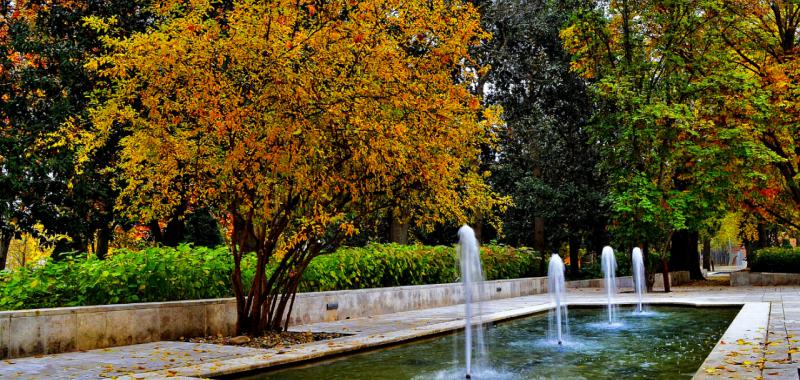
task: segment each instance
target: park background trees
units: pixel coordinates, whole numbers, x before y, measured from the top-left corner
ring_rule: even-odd
[[[603,106],[593,130],[602,147],[603,161],[611,174],[610,202],[615,221],[615,236],[630,244],[642,244],[656,249],[667,265],[666,255],[670,251],[669,264],[675,269],[689,269],[694,279],[702,277],[697,264],[697,239],[707,221],[721,216],[725,209],[744,209],[753,211],[766,221],[777,221],[793,227],[792,216],[799,207],[790,203],[797,178],[796,136],[799,128],[787,124],[794,113],[782,97],[793,90],[787,79],[797,71],[787,68],[793,58],[796,37],[798,5],[792,2],[730,2],[694,1],[682,2],[656,1],[636,2],[623,0],[610,3],[610,7],[588,7],[577,13],[572,22],[561,34],[574,57],[573,69],[594,82],[592,89]]]
[[[605,189],[604,179],[597,169],[598,151],[589,138],[587,126],[595,109],[584,80],[570,70],[570,56],[563,47],[559,34],[560,29],[583,1],[525,1],[508,0],[478,2],[484,27],[494,37],[478,48],[478,56],[490,69],[482,80],[485,85],[477,89],[484,95],[486,103],[502,105],[504,126],[500,129],[498,145],[486,156],[487,167],[492,173],[491,182],[497,191],[511,196],[513,204],[503,216],[504,240],[511,244],[532,246],[542,254],[558,251],[562,245],[568,244],[572,272],[577,274],[579,261],[578,250],[581,245],[598,253],[604,244],[604,208],[601,203]]]

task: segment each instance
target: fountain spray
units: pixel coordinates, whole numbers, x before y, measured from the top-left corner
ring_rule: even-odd
[[[474,309],[479,308],[481,299],[480,295],[482,286],[483,277],[478,243],[474,233],[473,229],[465,225],[458,230],[459,240],[458,250],[460,265],[462,282],[464,287],[465,305],[465,346],[466,378],[470,380],[472,371],[472,353],[473,323],[477,323],[476,334],[476,345],[481,353],[483,350],[483,342],[480,315],[474,317]],[[479,292],[477,298],[475,292]]]
[[[602,270],[604,274],[604,281],[608,304],[608,320],[609,324],[613,324],[616,319],[616,306],[613,301],[613,297],[617,293],[616,278],[616,274],[615,274],[617,265],[613,249],[609,246],[603,247],[601,258]]]
[[[565,268],[562,259],[557,253],[553,253],[550,259],[548,269],[548,291],[552,300],[555,304],[555,324],[556,338],[559,345],[563,344],[562,321],[564,326],[568,326],[567,307],[565,300],[565,283],[564,272]]]
[[[632,252],[633,278],[635,291],[638,301],[637,310],[640,314],[643,310],[643,295],[645,291],[645,273],[642,250],[636,246]]]

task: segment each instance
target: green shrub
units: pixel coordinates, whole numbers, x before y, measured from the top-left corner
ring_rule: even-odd
[[[105,261],[82,257],[72,257],[57,263],[50,261],[38,268],[25,268],[12,272],[0,272],[0,310],[7,310],[71,306],[180,300],[226,297],[232,296],[230,275],[233,268],[233,258],[225,247],[208,248],[183,245],[176,248],[150,248],[140,251],[117,250]],[[320,291],[444,283],[459,281],[456,254],[454,247],[385,245],[374,244],[361,248],[342,248],[331,254],[315,258],[304,273],[299,291]],[[481,251],[486,279],[500,279],[536,276],[539,259],[533,251],[497,246],[484,246]],[[243,261],[243,284],[250,284],[254,275],[255,257],[249,254]]]
[[[748,256],[748,262],[752,272],[758,272],[791,273],[800,273],[800,247],[794,248],[770,247],[772,248],[763,248]]]
[[[105,261],[93,258],[71,257],[57,263],[49,262],[38,268],[22,268],[14,272],[4,274],[0,288],[0,309],[44,308],[51,307],[146,302],[225,297],[230,295],[231,284],[232,258],[226,248],[207,248],[184,245],[177,248],[150,248],[137,252],[118,250]],[[252,279],[252,271],[246,271],[244,276]]]
[[[299,291],[321,291],[345,289],[356,289],[455,282],[459,280],[456,252],[453,247],[437,246],[407,246],[392,244],[384,245],[375,244],[360,248],[342,248],[331,254],[321,256],[312,261],[304,274]],[[484,274],[487,280],[529,277],[540,275],[537,271],[539,258],[533,251],[525,249],[516,249],[498,246],[483,246],[482,251],[482,259]]]

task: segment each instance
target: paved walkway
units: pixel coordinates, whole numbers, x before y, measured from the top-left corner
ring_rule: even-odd
[[[413,311],[333,322],[297,326],[292,330],[338,332],[354,335],[331,340],[294,346],[290,348],[278,347],[268,350],[178,342],[161,342],[98,350],[0,361],[0,379],[76,378],[85,379],[118,377],[123,378],[200,377],[222,375],[336,353],[341,353],[463,327],[463,305]],[[752,306],[754,315],[769,313],[761,328],[753,319],[736,320],[743,325],[739,330],[748,332],[743,338],[733,338],[723,346],[718,345],[698,372],[697,378],[737,378],[798,379],[798,342],[800,338],[800,287],[675,287],[670,294],[654,293],[647,296],[647,302],[676,302],[718,304],[756,302]],[[545,310],[551,307],[547,294],[487,302],[483,308],[484,320],[499,320]],[[570,303],[603,304],[604,295],[601,289],[570,289],[567,295]],[[633,302],[634,294],[626,293],[619,296],[621,302]]]

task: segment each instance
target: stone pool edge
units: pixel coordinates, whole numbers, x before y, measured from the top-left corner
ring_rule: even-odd
[[[405,329],[385,333],[362,336],[356,335],[296,346],[283,352],[272,352],[239,358],[223,360],[138,374],[122,378],[135,379],[173,377],[198,377],[202,378],[226,376],[263,370],[288,365],[294,365],[349,353],[362,351],[450,332],[464,328],[466,322],[461,319],[451,321]],[[702,307],[742,306],[742,308],[702,365],[693,379],[705,379],[709,377],[698,377],[707,365],[716,365],[714,360],[724,360],[727,354],[720,342],[729,340],[735,323],[739,322],[736,326],[748,326],[752,312],[759,313],[763,307],[758,305],[766,304],[766,317],[768,322],[769,314],[769,302],[702,302],[678,300],[647,300],[648,305],[672,305]],[[555,307],[554,303],[547,303],[489,314],[483,317],[483,323],[492,323],[529,316],[547,311]],[[568,306],[605,306],[604,302],[582,302],[569,302]],[[620,305],[630,305],[636,303],[627,301],[616,303]],[[766,342],[766,322],[765,324],[763,341]],[[747,305],[756,305],[748,307],[748,313],[743,314]]]
[[[743,304],[741,309],[720,339],[693,376],[692,380],[718,379],[722,376],[740,378],[761,378],[765,351],[769,329],[769,322],[771,306],[770,302],[748,302]]]

